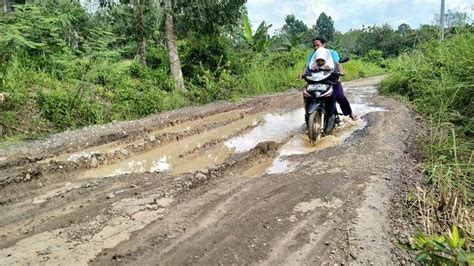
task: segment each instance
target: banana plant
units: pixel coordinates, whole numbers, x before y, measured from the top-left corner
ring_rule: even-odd
[[[254,35],[247,14],[243,18],[243,31],[242,36],[245,41],[250,48],[255,52],[261,52],[265,51],[269,43],[270,39],[268,35],[268,29],[273,25],[266,25],[265,21],[262,21],[255,32]]]
[[[281,44],[283,49],[289,51],[298,47],[304,46],[301,44],[301,40],[305,33],[306,32],[303,32],[298,34],[290,36],[284,35],[282,37],[282,42]]]

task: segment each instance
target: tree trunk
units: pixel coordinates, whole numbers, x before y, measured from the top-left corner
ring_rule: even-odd
[[[147,64],[146,59],[146,38],[143,36],[140,37],[139,52],[139,60],[142,65],[146,65]]]
[[[143,12],[144,7],[144,3],[141,2],[143,1],[139,1],[138,6],[137,4],[139,19],[139,44],[138,55],[140,62],[142,65],[146,65],[146,43],[147,39],[146,39],[144,15]]]
[[[3,0],[3,10],[5,13],[9,11],[8,8],[8,4],[6,3],[10,0]]]
[[[176,82],[176,89],[177,89],[187,94],[187,90],[184,85],[184,81],[182,73],[180,61],[178,53],[176,41],[176,37],[174,31],[174,26],[172,12],[171,0],[164,0],[165,8],[165,35],[168,51],[168,55],[170,63],[170,69],[173,76]]]

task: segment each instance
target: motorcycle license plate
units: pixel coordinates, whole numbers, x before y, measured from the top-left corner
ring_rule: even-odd
[[[324,84],[309,84],[307,90],[310,91],[320,91],[322,92],[327,90],[328,85]]]

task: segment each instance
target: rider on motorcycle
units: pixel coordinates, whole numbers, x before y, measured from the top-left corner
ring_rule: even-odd
[[[358,116],[352,111],[350,104],[346,97],[345,98],[344,91],[340,80],[333,85],[333,90],[334,90],[333,94],[336,102],[340,105],[343,115],[348,116],[353,120],[357,120]],[[323,37],[318,37],[313,40],[313,46],[316,51],[323,48],[329,51],[333,60],[334,64],[334,69],[341,75],[345,75],[342,68],[342,64],[339,64],[340,57],[336,51],[331,49],[326,49],[325,46],[327,42]],[[334,111],[337,113],[337,110]]]

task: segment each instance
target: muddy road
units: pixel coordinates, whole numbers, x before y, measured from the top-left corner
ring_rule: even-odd
[[[412,113],[402,103],[378,95],[376,87],[381,78],[377,77],[345,83],[346,93],[356,112],[363,116],[359,121],[346,120],[332,133],[315,144],[309,143],[304,132],[304,115],[300,91],[259,97],[235,103],[219,103],[158,114],[138,121],[121,122],[53,135],[47,140],[12,146],[0,151],[0,265],[20,264],[73,265],[95,264],[99,265],[122,264],[146,265],[229,264],[309,264],[313,265],[341,263],[360,264],[395,264],[399,258],[392,254],[395,243],[391,238],[390,201],[397,187],[414,163],[408,152],[407,140],[416,129]]]

